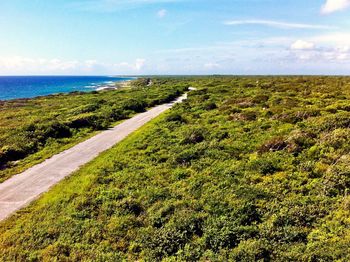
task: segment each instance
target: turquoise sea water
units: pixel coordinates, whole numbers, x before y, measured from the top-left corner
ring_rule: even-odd
[[[135,78],[121,77],[93,76],[0,76],[0,100],[5,100],[21,98],[28,98],[59,93],[67,93],[75,91],[82,91],[86,92],[95,90],[102,86],[105,86],[114,82],[130,80]]]

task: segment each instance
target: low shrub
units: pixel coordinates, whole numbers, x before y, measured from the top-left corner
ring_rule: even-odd
[[[186,130],[184,137],[182,141],[183,144],[195,144],[203,142],[205,140],[205,136],[206,130],[202,129],[189,129],[191,130]]]
[[[186,123],[186,121],[182,116],[181,114],[177,113],[172,113],[167,115],[165,120],[168,122],[173,122]]]
[[[125,110],[131,110],[138,113],[144,112],[146,110],[147,104],[146,102],[139,99],[131,99],[125,102],[124,103],[122,107]]]

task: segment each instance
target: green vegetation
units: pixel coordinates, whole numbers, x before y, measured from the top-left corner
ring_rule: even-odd
[[[42,97],[34,99],[24,99],[8,101],[0,101],[0,182],[13,175],[81,141],[95,134],[97,130],[105,129],[119,121],[128,118],[136,113],[143,112],[147,108],[170,101],[179,96],[187,87],[175,84],[166,79],[157,82],[149,88],[141,80],[135,80],[133,88],[125,88],[115,91],[108,91],[85,93],[80,92]]]
[[[350,185],[350,77],[198,77],[170,80],[180,86],[195,86],[198,90],[190,92],[188,101],[178,105],[84,167],[31,205],[0,225],[0,261],[40,260],[77,261],[81,260],[96,261],[281,261],[350,261],[350,199],[348,192]]]

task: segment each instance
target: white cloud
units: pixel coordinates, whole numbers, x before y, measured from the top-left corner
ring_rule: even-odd
[[[326,44],[341,46],[350,45],[350,32],[333,32],[335,33],[323,34],[315,36],[309,38],[311,42],[312,41],[317,43],[320,42]]]
[[[215,62],[207,62],[209,63],[205,63],[204,66],[205,69],[212,70],[220,68],[220,64],[219,64]]]
[[[340,46],[342,47],[338,47],[337,50],[340,52],[346,53],[350,53],[350,46]]]
[[[162,9],[157,12],[157,16],[160,18],[164,18],[167,14],[168,13],[166,9]]]
[[[322,6],[321,13],[325,14],[329,14],[334,12],[343,10],[350,7],[350,0],[327,0],[325,4]]]
[[[301,40],[297,40],[290,46],[291,54],[290,52],[291,57],[300,60],[310,62],[317,62],[321,64],[328,64],[329,62],[336,63],[342,62],[347,61],[345,62],[350,62],[350,46],[344,46],[333,45],[327,42],[318,42],[318,47],[316,48],[314,43],[312,42]]]
[[[104,63],[94,60],[76,61],[78,60],[66,60],[66,61],[58,59],[32,58],[17,56],[10,57],[0,57],[0,75],[5,75],[20,74],[27,75],[34,74],[32,75],[41,74],[66,74],[70,75],[75,74],[134,74],[141,72],[144,68],[146,60],[140,58],[131,63],[126,62],[113,64],[109,63]]]
[[[80,63],[74,60],[68,61],[63,61],[59,59],[30,58],[18,56],[14,56],[12,57],[0,57],[0,73],[6,72],[17,71],[23,73],[29,73],[33,72],[42,73],[50,72],[63,73],[67,71],[73,70],[76,68],[85,66],[84,63]]]
[[[135,65],[135,69],[139,71],[145,66],[146,60],[144,59],[137,58],[139,59],[136,59]]]
[[[318,50],[310,52],[305,52],[305,50],[301,50],[297,52],[292,53],[291,55],[292,59],[293,57],[299,60],[310,62],[318,63],[321,65],[325,65],[331,63],[337,63],[350,62],[350,53],[342,52],[338,51],[340,50],[332,49],[334,50]]]
[[[348,53],[342,53],[337,56],[337,60],[349,60],[350,58],[350,54]]]
[[[291,44],[290,49],[295,50],[313,50],[315,48],[315,44],[312,42],[310,42],[302,40],[299,40],[295,41],[295,42]]]
[[[171,72],[193,74],[223,73],[234,74],[280,74],[333,74],[350,72],[350,44],[344,45],[350,38],[346,33],[331,33],[329,34],[317,34],[316,35],[298,39],[291,35],[287,37],[270,37],[266,38],[254,37],[248,38],[244,40],[238,40],[231,42],[218,42],[211,45],[180,47],[176,49],[158,50],[156,54],[160,54],[160,57],[168,56],[166,61],[152,61],[158,65],[162,65],[158,72],[163,73],[170,69]],[[337,35],[335,43],[329,41],[335,35]],[[346,41],[339,42],[344,36]]]
[[[325,25],[317,25],[311,24],[295,23],[283,22],[279,21],[267,20],[251,19],[253,20],[234,20],[223,22],[225,23],[223,24],[236,26],[241,25],[260,25],[278,28],[287,29],[334,29],[336,28],[331,26]]]
[[[137,72],[142,71],[145,66],[146,62],[146,60],[141,58],[137,58],[134,63],[125,62],[117,63],[112,65],[112,68],[117,71],[121,71],[125,72],[125,71],[137,73]]]

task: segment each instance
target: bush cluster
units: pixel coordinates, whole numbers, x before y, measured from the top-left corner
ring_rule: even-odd
[[[0,260],[7,261],[21,260],[98,261],[344,261],[350,260],[350,168],[350,114],[348,110],[350,95],[350,77],[220,77],[203,77],[173,78],[171,84],[197,87],[197,91],[190,92],[188,101],[175,106],[172,110],[99,157],[19,214],[0,225]],[[281,114],[292,116],[288,121]],[[161,78],[153,82],[162,82],[168,80]]]
[[[49,154],[56,153],[68,143],[74,143],[93,131],[106,129],[116,122],[130,117],[136,113],[143,112],[149,108],[160,104],[172,101],[186,90],[188,87],[168,79],[163,79],[159,81],[153,80],[152,86],[139,86],[144,80],[136,80],[131,88],[124,88],[116,91],[83,93],[77,92],[67,95],[56,95],[25,100],[4,101],[0,106],[0,181],[8,177],[21,168],[21,160],[44,151],[53,151]],[[55,152],[50,149],[54,143],[58,144]],[[38,158],[49,157],[48,152]],[[23,162],[31,162],[31,159]]]

